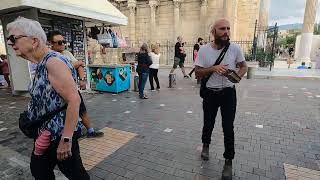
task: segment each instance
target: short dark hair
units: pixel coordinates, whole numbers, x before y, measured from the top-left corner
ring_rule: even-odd
[[[198,39],[198,43],[199,42],[203,40],[200,36]]]
[[[53,41],[54,36],[60,35],[63,36],[63,35],[60,31],[56,30],[52,31],[50,31],[47,36],[47,40],[51,42]]]

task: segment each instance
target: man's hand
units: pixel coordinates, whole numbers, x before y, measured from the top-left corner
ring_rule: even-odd
[[[72,149],[72,141],[68,142],[64,142],[63,139],[61,139],[59,145],[57,149],[57,158],[60,162],[61,161],[65,160],[72,156],[71,147]]]
[[[212,71],[220,74],[224,74],[227,73],[228,67],[228,65],[214,65],[216,66],[212,66]]]
[[[248,67],[245,61],[243,61],[239,63],[236,64],[240,67],[239,68],[238,75],[241,77],[243,77],[246,73],[248,69]]]
[[[74,65],[75,69],[78,69],[80,67],[85,67],[85,63],[82,61],[81,60],[73,62],[73,67]]]
[[[86,82],[84,80],[80,80],[79,85],[80,83],[80,88],[81,90],[85,90],[86,88]]]
[[[79,62],[78,60],[79,66],[84,67],[85,67],[85,63],[84,62],[80,60]]]

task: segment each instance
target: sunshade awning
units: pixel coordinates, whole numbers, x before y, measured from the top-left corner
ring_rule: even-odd
[[[118,25],[127,25],[129,19],[124,15],[115,7],[111,3],[106,0],[0,0],[0,11],[12,8],[34,7],[35,8],[61,13],[77,16],[81,17],[100,21]]]

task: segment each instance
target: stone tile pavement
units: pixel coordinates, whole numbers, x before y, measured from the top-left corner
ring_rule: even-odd
[[[199,90],[195,80],[183,79],[180,70],[177,70],[177,86],[172,89],[165,88],[168,84],[167,75],[168,69],[160,70],[161,91],[148,92],[150,99],[146,100],[140,100],[135,92],[125,92],[115,95],[104,93],[85,94],[86,103],[94,126],[105,131],[106,137],[99,139],[84,139],[80,142],[82,154],[86,154],[91,146],[92,152],[106,150],[105,154],[95,157],[95,164],[88,164],[89,173],[92,179],[161,179],[165,180],[176,179],[220,179],[223,163],[223,135],[221,125],[221,118],[218,114],[215,128],[212,137],[212,143],[210,147],[210,161],[204,162],[200,159],[202,118],[201,100],[198,95]],[[233,179],[262,179],[318,179],[320,167],[320,89],[318,80],[299,80],[245,79],[237,86],[238,106],[235,124],[236,148],[236,154],[233,171]],[[28,167],[28,162],[32,147],[32,141],[23,137],[17,126],[18,114],[25,108],[28,98],[18,97],[12,97],[7,90],[0,90],[0,151],[0,176],[4,179],[31,179]],[[83,155],[84,162],[90,161],[90,156]],[[149,90],[149,85],[145,88]]]

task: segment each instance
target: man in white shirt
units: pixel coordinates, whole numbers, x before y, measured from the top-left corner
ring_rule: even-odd
[[[209,160],[209,145],[211,141],[211,137],[214,126],[218,108],[220,108],[222,119],[222,124],[224,135],[224,141],[225,151],[224,153],[225,163],[222,174],[222,179],[232,179],[232,162],[235,153],[234,146],[234,121],[235,117],[237,100],[236,95],[236,91],[234,83],[230,82],[226,76],[228,69],[236,70],[236,67],[239,67],[238,75],[241,77],[247,72],[247,67],[243,53],[239,45],[237,44],[231,43],[222,61],[219,65],[214,65],[216,60],[224,48],[229,44],[230,30],[230,24],[228,20],[224,19],[220,19],[215,22],[211,32],[214,37],[215,41],[205,45],[200,48],[195,64],[196,77],[204,77],[212,73],[212,74],[206,84],[209,92],[203,98],[204,123],[202,133],[202,139],[203,147],[201,155],[203,160]]]
[[[79,61],[73,56],[71,52],[65,50],[65,46],[66,42],[61,32],[57,31],[50,31],[48,35],[48,41],[49,41],[51,45],[51,49],[60,53],[67,57],[74,66],[77,71],[79,75],[80,81],[80,89],[85,89],[86,84],[84,76],[84,67],[85,65],[83,61]],[[82,122],[87,129],[87,137],[100,137],[104,135],[104,133],[99,131],[96,131],[92,126],[82,97],[80,93],[79,92],[80,99],[81,97],[81,102],[79,112],[79,114],[82,120]]]

